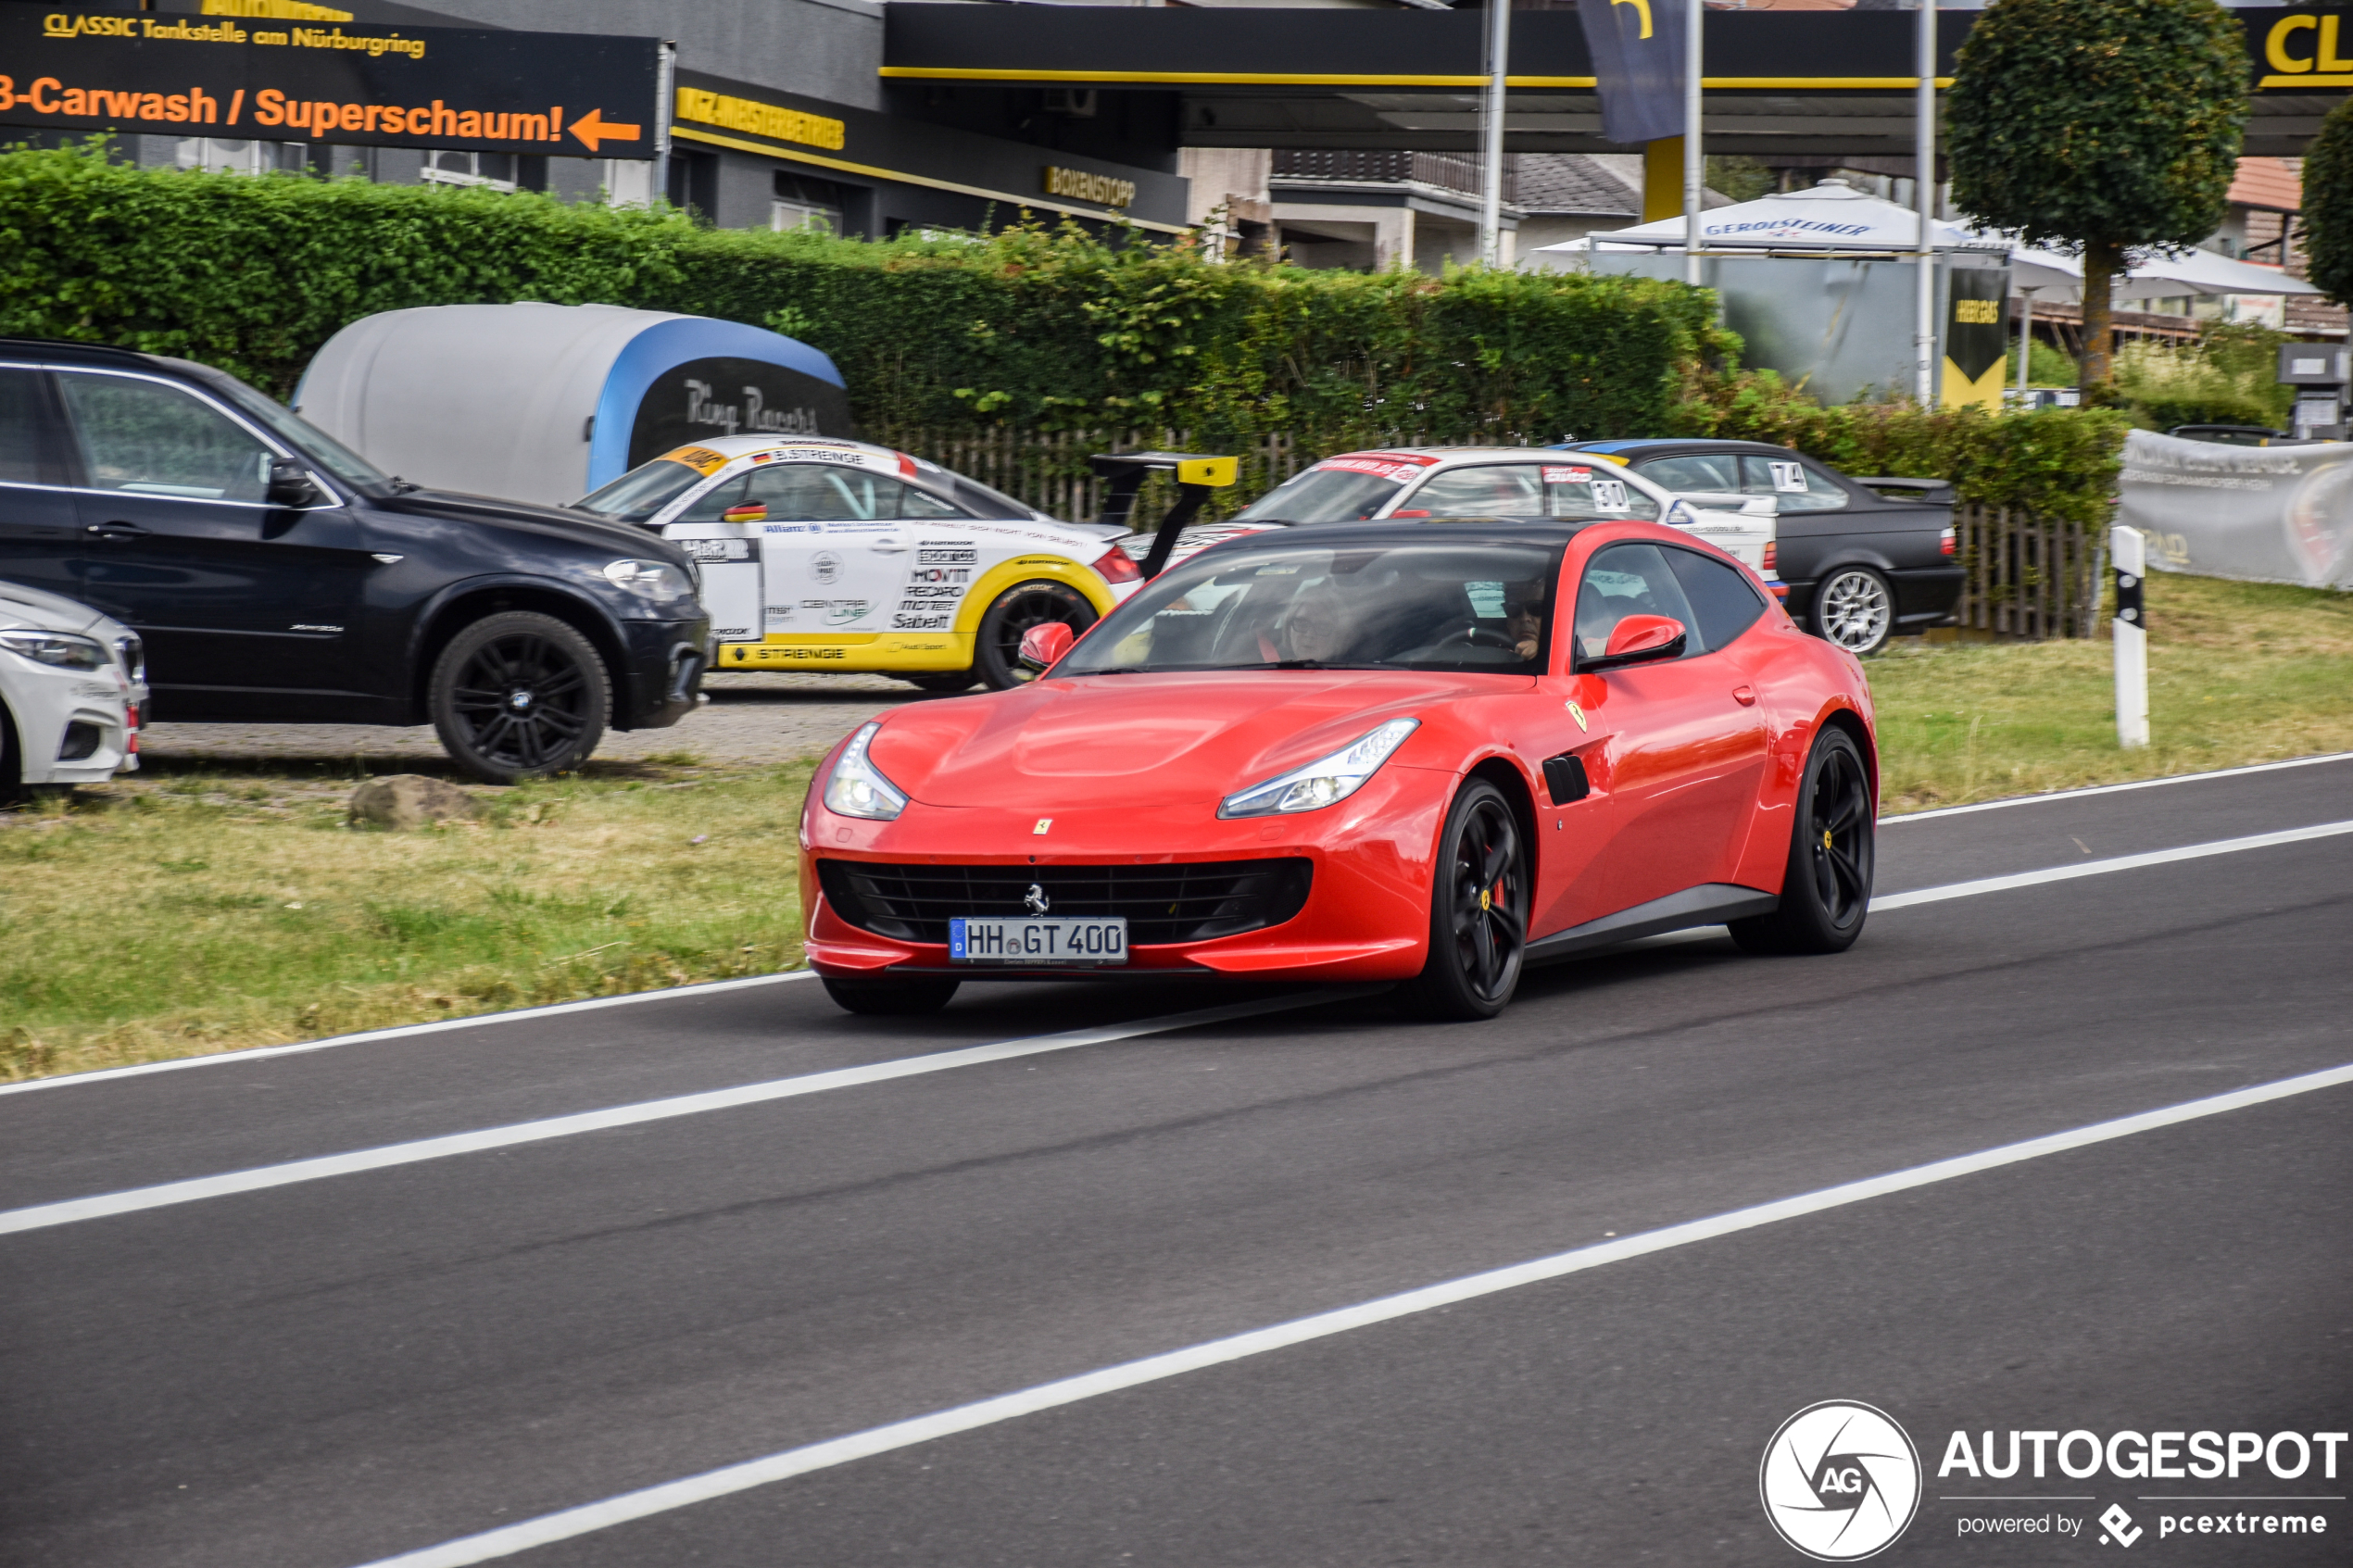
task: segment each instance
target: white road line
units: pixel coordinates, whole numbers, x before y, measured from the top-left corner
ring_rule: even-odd
[[[253,1061],[283,1056],[493,1024],[538,1019],[665,999],[683,998],[816,977],[806,969],[422,1022],[278,1046],[245,1048],[196,1057],[95,1071],[0,1085],[0,1097],[195,1068]]]
[[[459,1134],[0,1212],[0,1236],[320,1179],[583,1134],[1164,1032],[1367,994],[1380,987],[1321,988],[1139,1022],[922,1056]],[[1875,912],[2353,833],[2353,820],[1882,896],[1871,901]],[[1715,927],[1652,940],[1693,940]]]
[[[296,1184],[798,1097],[1189,1028],[1364,995],[1373,987],[1321,987],[1151,1019],[909,1058],[419,1140],[0,1212],[1,1236]]]
[[[2156,1129],[2353,1082],[2353,1065],[2347,1065],[1881,1175],[1592,1247],[1564,1252],[1140,1360],[641,1489],[371,1563],[366,1568],[461,1568],[792,1477],[1192,1372],[1631,1259]]]
[[[2353,834],[2353,821],[2345,821],[1988,878],[1873,897],[1869,909],[1875,913],[1931,903],[2097,875]]]
[[[0,1097],[204,1067],[247,1062],[276,1057],[465,1028],[556,1016],[566,1013],[683,997],[814,977],[813,971],[803,970],[407,1025],[280,1046],[220,1052],[204,1056],[77,1073],[0,1085]],[[2248,766],[2036,795],[1879,818],[1876,825],[1882,827],[1954,815],[2353,759],[2352,751]]]
[[[1882,827],[1953,816],[2196,782],[2235,777],[2327,763],[2353,760],[2353,752],[2340,752],[2218,770],[2010,797],[1997,800],[1879,817],[1878,825]]]

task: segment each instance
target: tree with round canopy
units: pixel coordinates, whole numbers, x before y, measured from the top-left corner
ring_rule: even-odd
[[[2307,152],[2302,169],[2303,195],[2300,232],[2308,261],[2309,280],[2339,304],[2353,303],[2353,99],[2346,99],[2329,113]]]
[[[2081,251],[2084,262],[2082,386],[2097,395],[2112,383],[2111,282],[2137,249],[2195,245],[2221,225],[2242,143],[2249,82],[2243,28],[2216,0],[1994,0],[1975,23],[1958,56],[1944,123],[1955,204],[1985,226],[2017,232],[2025,243]]]

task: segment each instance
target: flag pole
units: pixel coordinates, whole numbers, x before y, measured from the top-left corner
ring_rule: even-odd
[[[1491,23],[1488,37],[1488,81],[1485,91],[1482,121],[1482,197],[1480,214],[1479,252],[1481,261],[1491,267],[1501,267],[1501,188],[1503,182],[1504,129],[1511,0],[1488,0]]]
[[[1704,174],[1701,75],[1703,59],[1702,32],[1705,13],[1702,0],[1687,0],[1684,72],[1683,194],[1685,282],[1695,287],[1702,282],[1702,259],[1697,251]]]
[[[1932,226],[1936,206],[1935,131],[1936,0],[1915,0],[1919,9],[1916,29],[1916,100],[1915,190],[1917,222],[1915,352],[1916,356],[1916,400],[1923,408],[1935,406],[1935,278]]]

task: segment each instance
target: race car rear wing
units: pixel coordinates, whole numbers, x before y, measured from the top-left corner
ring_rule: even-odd
[[[1099,522],[1126,528],[1139,493],[1146,478],[1153,471],[1174,471],[1178,484],[1178,497],[1163,518],[1140,570],[1147,581],[1164,570],[1185,526],[1190,522],[1212,490],[1231,486],[1239,477],[1237,458],[1160,451],[1091,455],[1088,460],[1094,473],[1111,482]]]

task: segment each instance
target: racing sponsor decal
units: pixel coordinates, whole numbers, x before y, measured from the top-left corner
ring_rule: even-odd
[[[1587,483],[1592,480],[1592,472],[1590,467],[1554,466],[1548,465],[1542,468],[1542,481],[1548,484]]]
[[[924,541],[918,546],[918,563],[926,566],[972,566],[977,563],[977,547],[968,544]]]
[[[730,460],[726,457],[707,447],[690,445],[676,448],[662,455],[664,459],[678,462],[694,469],[706,478],[716,472]]]
[[[788,604],[783,605],[767,605],[763,607],[763,619],[770,622],[790,621],[794,615],[794,608]]]
[[[975,566],[919,565],[910,569],[891,626],[898,631],[946,631],[952,627],[956,608],[969,590]],[[924,559],[935,555],[960,555],[970,560],[976,553],[969,549],[933,547],[918,552]]]
[[[848,649],[838,646],[736,646],[727,649],[731,662],[799,662],[846,659]]]
[[[686,538],[673,541],[681,546],[693,559],[700,563],[744,562],[754,558],[753,541],[744,539],[701,538]]]
[[[749,638],[754,634],[752,629],[746,627],[715,627],[712,633],[713,636],[723,641]]]
[[[1315,465],[1315,470],[1360,472],[1403,483],[1417,477],[1423,465],[1414,460],[1365,457],[1351,457],[1328,459]]]
[[[830,626],[844,625],[862,619],[875,608],[870,600],[845,598],[833,600],[818,599],[800,600],[800,608],[824,611],[825,623]]]
[[[811,571],[815,581],[821,584],[831,584],[837,581],[840,573],[842,562],[839,556],[830,551],[820,551],[811,558]]]

